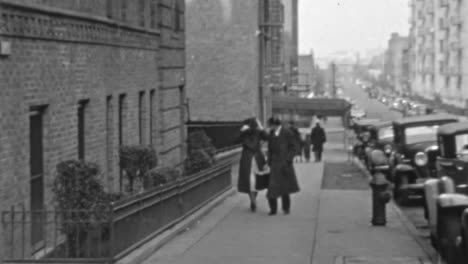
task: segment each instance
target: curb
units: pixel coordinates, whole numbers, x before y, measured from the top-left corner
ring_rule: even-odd
[[[420,233],[411,221],[396,204],[392,201],[390,203],[392,209],[396,212],[397,216],[413,238],[426,254],[429,259],[430,259],[431,263],[436,264],[443,263],[439,261],[441,259],[437,251],[422,238]]]
[[[180,234],[189,227],[193,225],[201,218],[209,214],[212,210],[223,202],[228,198],[236,194],[236,190],[233,188],[231,188],[226,191],[218,196],[198,210],[169,229],[163,232],[155,238],[116,262],[116,264],[137,264],[141,263],[146,260],[156,251],[172,240]]]
[[[438,253],[432,246],[427,244],[421,237],[421,233],[417,229],[411,221],[397,205],[391,200],[389,204],[391,208],[395,211],[398,217],[411,236],[417,243],[426,254],[430,261],[434,264],[440,264],[440,258]],[[370,173],[361,162],[355,156],[352,160],[352,163],[358,167],[370,180],[372,177]]]

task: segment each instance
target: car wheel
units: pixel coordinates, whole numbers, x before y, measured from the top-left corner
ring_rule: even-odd
[[[444,211],[444,215],[440,216],[440,227],[438,236],[439,238],[439,252],[444,259],[446,260],[448,264],[458,264],[457,260],[460,254],[457,245],[457,237],[461,235],[462,228],[461,227],[460,215],[456,212]]]

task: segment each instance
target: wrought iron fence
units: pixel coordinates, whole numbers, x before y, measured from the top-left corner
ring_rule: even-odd
[[[227,190],[231,188],[231,161],[227,160],[217,164],[209,169],[169,184],[123,200],[111,205],[108,211],[47,211],[33,212],[15,208],[2,212],[3,235],[5,263],[112,263],[121,258],[175,224]],[[39,214],[40,223],[35,223],[43,229],[45,235],[39,244],[31,245],[32,218],[33,214]]]

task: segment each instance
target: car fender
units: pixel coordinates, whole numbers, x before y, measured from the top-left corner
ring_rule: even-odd
[[[463,194],[455,193],[445,193],[438,196],[437,200],[437,204],[440,209],[451,208],[461,207],[465,207],[468,208],[468,196]]]
[[[414,167],[408,164],[398,164],[395,168],[395,172],[396,174],[401,173],[408,173],[413,172],[415,171]]]

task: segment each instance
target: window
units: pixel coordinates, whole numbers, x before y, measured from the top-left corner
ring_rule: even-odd
[[[445,77],[445,85],[447,89],[449,88],[450,84],[450,78],[449,77]]]
[[[106,153],[107,157],[107,172],[109,178],[112,175],[113,167],[113,131],[114,133],[113,124],[113,111],[112,96],[107,96],[106,101],[106,129],[107,149]]]
[[[436,141],[437,137],[437,132],[439,125],[435,125],[431,126],[429,125],[427,126],[409,127],[405,129],[405,134],[406,144],[412,144],[420,142],[431,141]]]
[[[444,62],[443,61],[439,61],[439,70],[440,74],[443,74],[444,72]]]
[[[85,118],[86,108],[88,101],[84,100],[79,102],[78,107],[78,159],[83,160],[85,159]]]
[[[115,0],[107,0],[106,3],[106,16],[109,18],[113,18],[113,1]]]
[[[146,18],[145,13],[145,4],[146,0],[139,0],[138,3],[138,12],[139,26],[144,27],[145,27]]]
[[[118,117],[118,134],[119,146],[123,145],[124,122],[125,116],[125,106],[126,108],[125,101],[126,95],[124,94],[120,94],[119,96]],[[123,173],[121,169],[119,171],[119,191],[122,192],[123,190]]]
[[[264,15],[263,17],[263,21],[264,23],[268,23],[269,21],[269,12],[270,14],[269,0],[264,0],[263,3],[264,3],[263,10]]]
[[[443,52],[444,48],[444,40],[440,40],[440,52]]]
[[[121,19],[124,21],[128,20],[127,19],[127,0],[121,0]]]
[[[30,111],[29,124],[30,128],[29,129],[30,159],[30,207],[32,212],[31,219],[31,242],[33,246],[43,241],[44,237],[43,223],[44,215],[40,212],[44,210],[44,184],[43,180],[44,176],[44,167],[43,130],[43,121],[44,107],[33,107]]]
[[[154,29],[157,28],[157,17],[156,19],[157,13],[157,0],[151,0],[150,5],[150,27]]]
[[[150,104],[149,111],[150,135],[150,146],[151,144],[152,146],[155,141],[155,129],[154,125],[155,123],[153,119],[154,119],[154,113],[153,115],[154,109],[154,100],[155,90],[151,90],[150,93]]]
[[[174,30],[177,32],[182,31],[183,27],[182,27],[184,22],[183,20],[183,16],[179,1],[177,0],[175,0],[174,13],[173,20],[174,18],[173,26],[174,24]]]
[[[462,76],[459,75],[457,78],[457,89],[461,89],[462,87]]]
[[[139,143],[142,144],[143,144],[144,140],[143,141],[144,135],[144,98],[145,92],[143,91],[139,93],[138,110],[138,115],[139,133]]]
[[[119,94],[119,100],[118,119],[118,133],[119,145],[122,145],[123,143],[123,138],[124,114],[125,108],[124,110],[125,104],[125,100],[126,96],[125,94],[121,94],[120,96]]]

